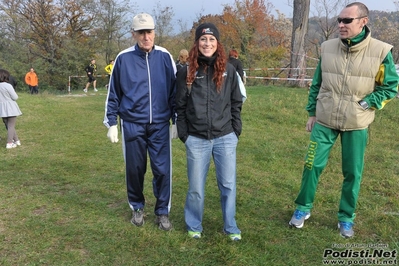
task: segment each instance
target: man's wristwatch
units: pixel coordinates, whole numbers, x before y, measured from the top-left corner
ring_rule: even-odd
[[[361,100],[358,102],[361,107],[365,110],[368,110],[369,108],[369,106],[367,102],[363,100]]]

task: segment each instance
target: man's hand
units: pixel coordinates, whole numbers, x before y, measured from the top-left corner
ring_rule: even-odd
[[[311,132],[313,128],[316,121],[316,117],[315,116],[311,116],[311,118],[310,116],[306,124],[306,130],[309,132]]]
[[[118,138],[118,132],[117,125],[113,125],[115,126],[111,126],[108,131],[107,136],[111,141],[113,143],[117,143],[119,141]]]

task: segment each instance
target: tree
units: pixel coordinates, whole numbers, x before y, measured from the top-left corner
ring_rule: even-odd
[[[338,25],[336,19],[335,19],[338,15],[342,8],[348,4],[349,0],[315,0],[315,2],[313,5],[315,12],[314,17],[318,25],[323,37],[323,41],[328,40],[332,35],[338,31]]]
[[[62,8],[53,1],[37,0],[32,0],[30,1],[21,1],[17,13],[27,21],[29,26],[28,30],[22,32],[22,38],[29,40],[28,48],[29,52],[28,63],[33,68],[33,60],[36,58],[41,65],[45,65],[48,76],[55,76],[56,72],[55,71],[58,59],[60,59],[60,50],[62,43],[62,30],[64,22],[64,18]],[[55,85],[54,83],[57,79],[48,79],[47,82],[51,85]]]
[[[347,0],[315,0],[313,4],[313,15],[310,20],[310,24],[308,30],[307,36],[307,40],[310,44],[310,49],[315,48],[313,49],[315,57],[319,58],[319,50],[321,43],[329,39],[335,35],[338,30],[338,26],[336,18],[343,7],[347,5],[349,1]]]
[[[244,0],[240,1],[236,0],[232,6],[225,5],[222,15],[215,18],[216,24],[223,33],[222,42],[228,49],[234,48],[239,51],[241,59],[244,65],[256,65],[259,67],[275,67],[279,65],[289,47],[289,39],[286,37],[283,25],[271,14],[273,6],[270,2],[263,0]],[[283,16],[278,16],[284,20]]]
[[[157,6],[153,9],[153,13],[156,24],[156,31],[157,41],[158,45],[163,46],[164,44],[167,40],[168,36],[171,36],[173,31],[172,20],[174,16],[173,8],[169,6],[162,7],[162,6],[159,1],[156,5]]]
[[[42,90],[48,87],[54,89],[66,89],[68,75],[85,75],[84,67],[92,57],[96,58],[99,70],[120,51],[134,44],[130,33],[131,19],[135,6],[126,0],[0,0],[0,53],[0,66],[9,70],[22,85],[24,76],[32,65],[39,74]],[[246,72],[250,75],[287,77],[287,72],[276,74],[264,68],[279,68],[289,65],[293,68],[288,75],[303,80],[291,82],[292,85],[304,86],[303,79],[307,65],[317,61],[320,44],[334,35],[335,19],[338,9],[337,3],[346,4],[346,0],[315,0],[315,16],[309,19],[309,0],[295,0],[292,5],[294,17],[292,21],[277,11],[277,16],[272,15],[273,5],[266,0],[235,0],[232,5],[225,5],[222,14],[204,15],[202,9],[197,15],[198,19],[190,28],[184,20],[173,22],[174,13],[172,7],[162,7],[159,2],[154,9],[154,18],[156,22],[156,44],[160,44],[169,50],[172,54],[177,55],[182,48],[189,49],[193,41],[196,27],[202,22],[213,22],[221,32],[221,40],[227,51],[233,48],[239,51],[240,58],[246,68],[261,68],[263,72]],[[369,24],[373,37],[392,44],[396,48],[392,50],[395,62],[399,60],[399,26],[398,11],[394,12],[370,11]],[[314,56],[314,61],[305,61]]]
[[[371,36],[377,39],[381,40],[390,44],[395,47],[391,51],[395,62],[399,62],[399,30],[398,32],[399,26],[399,22],[398,17],[399,13],[398,11],[394,12],[388,12],[374,11],[370,12],[369,21],[368,25],[371,31]]]
[[[42,90],[48,86],[59,89],[66,89],[68,75],[80,75],[84,73],[84,66],[91,57],[105,58],[103,65],[118,52],[126,47],[126,40],[132,36],[125,37],[130,28],[131,20],[127,22],[124,18],[131,6],[127,0],[120,1],[88,0],[0,0],[1,18],[3,27],[0,31],[5,34],[7,41],[3,47],[3,54],[12,55],[12,63],[6,66],[11,72],[20,71],[20,80],[23,79],[21,71],[26,72],[30,67],[34,67],[40,76]]]
[[[91,56],[87,53],[91,52],[87,48],[90,38],[87,33],[92,30],[94,22],[93,23],[94,17],[93,12],[89,12],[94,5],[83,5],[82,3],[72,0],[65,0],[65,2],[61,2],[65,7],[63,11],[64,17],[63,39],[62,46],[60,49],[60,60],[56,60],[62,62],[61,66],[58,68],[62,68],[64,73],[79,75],[83,69],[82,65],[82,59]],[[62,79],[66,79],[65,75],[61,75]]]
[[[193,41],[191,37],[190,30],[186,22],[180,19],[178,20],[177,21],[177,28],[175,25],[174,32],[174,33],[170,36],[163,42],[163,46],[168,49],[168,50],[174,57],[176,60],[180,50],[185,49],[189,50]],[[157,38],[158,38],[156,35],[156,43],[158,44]]]
[[[2,56],[0,58],[0,65],[8,70],[17,78],[18,76],[25,75],[25,68],[26,70],[25,60],[30,56],[27,48],[30,41],[22,37],[23,32],[29,27],[28,23],[20,18],[22,17],[17,13],[18,9],[18,0],[8,0],[6,1],[0,2],[0,11],[1,9],[0,18],[0,33],[2,37],[0,40],[0,51]]]
[[[310,7],[310,0],[294,0],[294,10],[292,34],[291,51],[292,51],[291,56],[290,65],[291,67],[289,76],[298,79],[289,83],[301,87],[305,87],[306,84],[304,80],[306,65],[306,56],[304,48],[305,46],[305,36],[307,32],[308,26],[308,22]]]

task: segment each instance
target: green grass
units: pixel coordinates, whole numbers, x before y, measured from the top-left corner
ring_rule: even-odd
[[[187,187],[185,152],[184,145],[178,140],[173,140],[173,184],[172,207],[170,216],[174,229],[169,232],[160,231],[153,223],[154,217],[153,211],[155,200],[152,193],[151,172],[149,166],[145,182],[146,208],[146,224],[139,229],[129,223],[131,213],[127,204],[121,143],[111,144],[106,136],[107,130],[102,124],[106,90],[86,96],[75,94],[62,96],[45,93],[38,95],[20,93],[18,102],[23,114],[17,121],[17,130],[23,146],[6,151],[6,132],[3,126],[0,132],[0,265],[297,265],[322,265],[323,250],[335,244],[388,244],[390,250],[399,248],[399,209],[398,116],[399,100],[394,100],[378,113],[371,129],[371,136],[366,155],[366,165],[358,204],[354,239],[346,240],[340,237],[336,228],[338,206],[342,179],[339,141],[333,148],[328,165],[320,179],[312,216],[301,230],[289,228],[288,222],[295,207],[294,200],[298,192],[309,135],[305,130],[307,114],[304,110],[307,100],[307,90],[276,87],[250,87],[242,112],[243,128],[237,151],[237,223],[242,231],[243,241],[232,243],[222,232],[222,220],[213,164],[209,172],[206,191],[203,238],[197,241],[186,237],[183,210]]]

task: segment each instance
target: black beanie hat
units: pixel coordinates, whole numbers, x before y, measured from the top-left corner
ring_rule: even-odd
[[[200,25],[199,25],[196,30],[195,33],[195,41],[196,41],[203,35],[208,34],[213,35],[219,42],[219,32],[217,28],[214,24],[210,23],[204,23]]]

